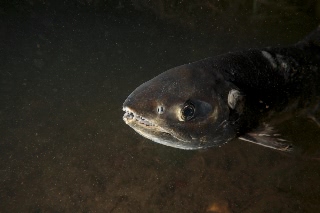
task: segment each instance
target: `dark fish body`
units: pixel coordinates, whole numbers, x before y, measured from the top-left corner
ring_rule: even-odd
[[[162,144],[183,149],[198,149],[221,145],[237,137],[243,140],[279,150],[288,150],[292,148],[275,134],[271,125],[283,118],[300,115],[311,117],[319,126],[319,122],[315,115],[320,109],[320,27],[303,40],[294,45],[283,48],[274,48],[254,49],[226,54],[184,65],[168,70],[140,86],[132,92],[123,104],[123,108],[126,113],[123,118],[126,123],[141,135],[149,139]]]

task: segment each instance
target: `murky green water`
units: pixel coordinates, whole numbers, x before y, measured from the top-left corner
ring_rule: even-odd
[[[296,20],[283,20],[268,22],[262,17],[254,22],[239,23],[228,27],[228,23],[221,22],[216,33],[208,33],[187,28],[183,29],[143,15],[118,14],[72,11],[68,15],[50,12],[46,13],[41,12],[22,15],[15,12],[3,13],[2,27],[0,78],[0,212],[205,212],[209,209],[219,212],[320,212],[320,133],[317,126],[305,119],[293,119],[278,127],[289,138],[301,147],[301,153],[293,155],[281,153],[237,140],[222,147],[199,151],[184,151],[155,144],[139,136],[122,121],[122,103],[132,90],[143,82],[172,67],[229,51],[247,48],[289,44],[300,39],[317,25],[317,21],[300,16],[292,17]]]

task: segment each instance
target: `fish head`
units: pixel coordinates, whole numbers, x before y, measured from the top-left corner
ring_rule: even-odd
[[[230,92],[234,86],[229,82],[225,80],[222,74],[214,70],[205,63],[195,63],[173,68],[142,84],[131,93],[125,101],[123,105],[124,114],[123,118],[126,123],[141,135],[155,142],[172,147],[183,149],[201,149],[214,146],[218,146],[236,137],[236,132],[230,120]]]

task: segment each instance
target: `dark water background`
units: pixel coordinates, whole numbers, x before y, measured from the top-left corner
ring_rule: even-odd
[[[297,41],[316,27],[319,22],[316,14],[303,11],[291,16],[281,16],[281,6],[277,14],[266,16],[262,14],[242,14],[240,18],[222,13],[211,28],[185,25],[181,22],[169,20],[149,11],[127,9],[122,5],[113,5],[112,10],[103,11],[83,9],[87,6],[64,8],[63,6],[51,5],[37,9],[32,4],[12,5],[1,7],[0,122],[0,212],[206,212],[210,209],[214,212],[320,212],[320,131],[310,120],[299,118],[291,119],[278,127],[287,138],[295,142],[303,150],[298,154],[286,154],[237,140],[222,147],[199,151],[184,151],[152,143],[137,134],[122,122],[122,103],[132,90],[143,82],[172,67],[222,53],[251,47],[284,46]]]

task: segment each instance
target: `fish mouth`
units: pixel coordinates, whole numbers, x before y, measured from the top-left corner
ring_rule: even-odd
[[[153,122],[146,118],[138,114],[128,107],[123,107],[124,114],[123,117],[124,122],[140,134],[147,138],[151,139],[152,140],[156,140],[153,138],[162,137],[168,137],[170,138],[175,137],[173,132],[162,127]],[[150,135],[148,136],[145,135]]]
[[[142,127],[147,128],[158,127],[158,126],[149,120],[144,117],[140,115],[139,115],[129,108],[127,107],[123,107],[123,110],[125,113],[123,117],[124,122],[129,125],[138,125]]]
[[[162,137],[173,137],[172,133],[171,133],[153,122],[146,118],[138,114],[132,110],[128,107],[123,107],[123,111],[126,113],[123,116],[123,118],[124,122],[136,131],[143,136],[152,140],[157,140],[162,134]]]
[[[158,125],[146,118],[138,114],[132,110],[128,107],[123,107],[124,114],[123,117],[124,122],[132,128],[138,133],[144,137],[158,143],[169,146],[182,149],[195,149],[187,146],[184,144],[188,141],[184,141],[175,137],[175,134],[169,130],[166,130],[162,127]]]

